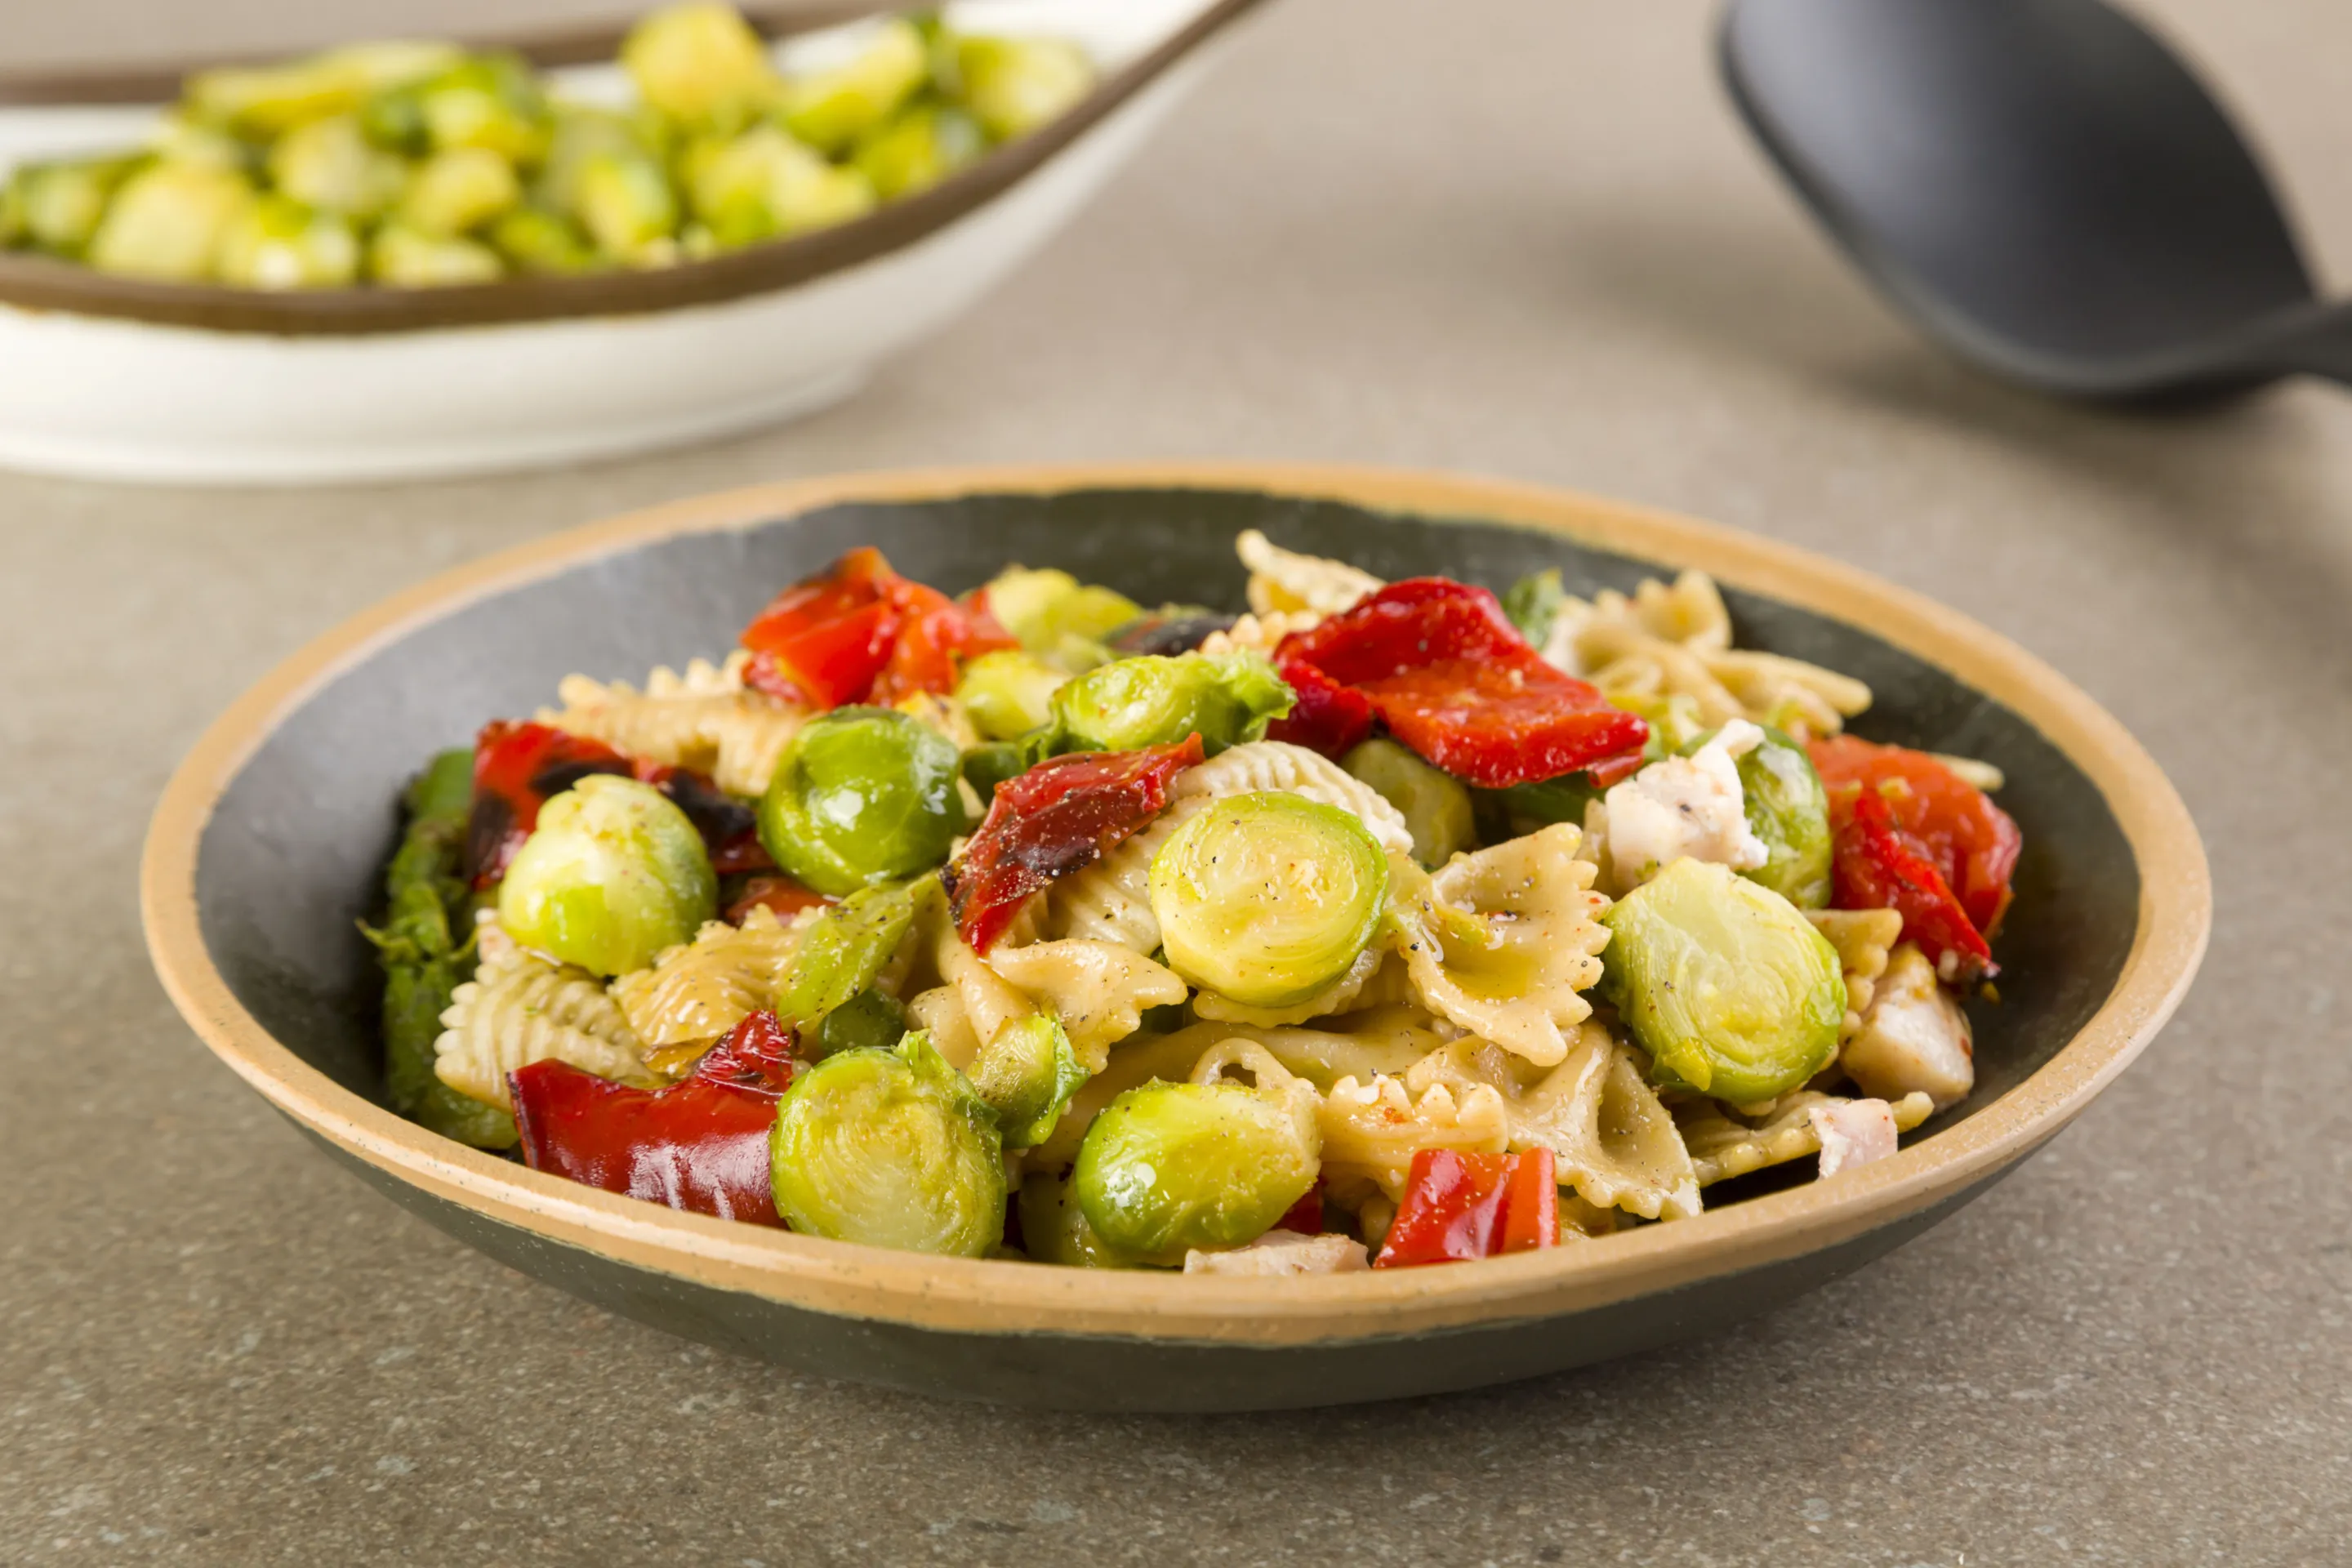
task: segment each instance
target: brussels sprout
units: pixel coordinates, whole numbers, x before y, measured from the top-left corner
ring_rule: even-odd
[[[1413,858],[1424,867],[1436,868],[1458,853],[1474,847],[1476,840],[1472,797],[1466,786],[1391,740],[1371,740],[1358,745],[1341,761],[1349,773],[1372,788],[1403,815],[1413,840]]]
[[[716,880],[700,835],[681,809],[651,785],[619,775],[594,774],[547,801],[499,890],[499,922],[517,942],[603,976],[646,968],[663,949],[689,941],[716,913]]]
[[[622,112],[600,108],[559,102],[553,106],[549,147],[533,183],[532,200],[551,210],[573,216],[578,213],[580,176],[590,160],[604,153],[645,159],[659,164],[668,157],[658,127]]]
[[[1559,571],[1555,567],[1519,578],[1503,596],[1502,605],[1506,614],[1529,642],[1539,646],[1544,642],[1566,597]]]
[[[1090,1076],[1077,1060],[1062,1024],[1050,1015],[1040,1014],[1005,1025],[983,1047],[970,1074],[975,1091],[995,1110],[1006,1147],[1029,1148],[1049,1137],[1075,1094]]]
[[[1067,572],[1013,567],[1001,574],[983,589],[987,607],[995,619],[1030,652],[1051,656],[1070,637],[1097,642],[1145,616],[1140,605],[1106,587],[1082,584]]]
[[[386,41],[349,47],[277,66],[213,69],[190,78],[183,100],[197,119],[252,139],[269,140],[310,121],[357,110],[376,94],[435,74],[463,58],[454,47],[436,43]]]
[[[360,264],[360,243],[350,225],[332,214],[315,212],[282,195],[266,195],[232,219],[221,239],[214,273],[221,281],[249,288],[274,289],[345,286],[356,280]]]
[[[1121,751],[1175,742],[1197,732],[1208,755],[1265,736],[1268,721],[1289,712],[1295,696],[1263,655],[1246,650],[1217,655],[1143,656],[1103,664],[1061,687],[1052,697],[1052,728],[1031,743],[1036,756],[1083,751]]]
[[[997,786],[1025,771],[1029,764],[1023,747],[1008,742],[992,742],[965,751],[961,759],[961,776],[973,790],[984,807],[992,801]]]
[[[959,110],[936,104],[919,104],[871,132],[860,141],[854,160],[856,167],[864,174],[881,200],[892,200],[929,187],[979,156],[985,149],[986,138],[976,121]]]
[[[1599,917],[1612,933],[1603,954],[1603,991],[1654,1061],[1657,1079],[1741,1103],[1774,1098],[1800,1087],[1832,1059],[1847,998],[1839,957],[1830,943],[1786,899],[1714,863],[1685,858],[1675,861]]]
[[[1380,927],[1389,880],[1387,856],[1358,816],[1343,809],[1285,792],[1263,792],[1223,799],[1184,822],[1154,858],[1149,874],[1150,905],[1159,923],[1170,967],[1188,982],[1245,1005],[1277,1008],[1307,1000],[1347,973]]]
[[[416,98],[415,120],[430,150],[445,153],[463,149],[493,153],[515,164],[534,165],[546,154],[551,132],[543,89],[526,61],[509,55],[475,56],[425,82],[403,90]]]
[[[1008,140],[1024,134],[1067,111],[1088,94],[1097,78],[1093,64],[1079,47],[1064,39],[964,37],[950,44],[952,69],[962,100],[993,140]]]
[[[623,260],[642,260],[651,247],[673,237],[681,215],[670,182],[658,163],[640,154],[603,152],[586,158],[577,170],[573,211],[604,254]]]
[[[839,223],[864,214],[876,204],[873,190],[862,173],[835,166],[773,125],[761,125],[724,142],[704,140],[689,147],[680,164],[691,207],[721,247],[737,247]]]
[[[371,142],[355,115],[336,115],[314,121],[291,131],[272,147],[267,162],[270,181],[284,195],[314,208],[362,221],[378,216],[400,199],[409,175],[404,161]]]
[[[956,784],[961,756],[955,745],[903,711],[851,706],[810,720],[788,745],[759,807],[759,837],[780,867],[814,890],[837,898],[866,885],[908,877],[944,863],[951,839],[970,826]]]
[[[630,31],[619,58],[646,104],[683,124],[728,131],[738,129],[762,110],[774,97],[779,82],[761,39],[730,5],[697,2],[668,5],[646,16]]]
[[[63,256],[79,256],[89,244],[106,213],[109,198],[136,166],[134,159],[107,159],[80,162],[27,165],[9,180],[16,226],[22,238],[43,249]]]
[[[598,270],[606,263],[576,226],[561,216],[538,207],[525,206],[506,213],[492,225],[488,236],[495,248],[520,273],[547,276],[571,275]]]
[[[495,152],[467,148],[437,153],[418,166],[398,207],[401,223],[425,235],[446,237],[466,234],[514,207],[521,198],[521,184],[510,163]]]
[[[88,246],[87,260],[99,270],[163,279],[194,280],[209,275],[222,237],[229,225],[254,199],[253,188],[236,172],[202,164],[155,163],[130,177],[115,194]]]
[[[906,1035],[906,1012],[895,997],[870,985],[845,1003],[824,1015],[815,1032],[814,1051],[807,1053],[818,1058],[849,1050],[864,1048],[889,1049]]]
[[[1070,679],[1063,671],[1027,652],[1001,649],[971,661],[964,668],[954,694],[982,734],[996,741],[1012,741],[1051,721],[1053,694]]]
[[[928,52],[919,29],[901,17],[878,24],[854,58],[830,68],[786,78],[774,102],[777,118],[795,137],[828,154],[843,154],[862,136],[887,120],[922,87],[929,75]]]
[[[1315,1123],[1274,1094],[1232,1083],[1206,1085],[1154,1081],[1121,1094],[1095,1120],[1083,1140],[1072,1180],[1078,1207],[1100,1243],[1150,1263],[1180,1264],[1188,1249],[1234,1247],[1265,1234],[1312,1185],[1320,1171]]]
[[[795,1078],[782,1101],[771,1141],[772,1183],[778,1213],[794,1231],[873,1246],[954,1256],[982,1257],[1001,1244],[1007,1194],[1003,1153],[992,1114],[962,1079],[939,1057],[925,1033],[915,1032],[892,1051],[860,1049],[832,1056]]]
[[[854,1004],[887,965],[910,928],[920,903],[941,897],[935,877],[916,883],[860,889],[838,904],[823,910],[809,927],[793,958],[791,973],[777,994],[774,1009],[782,1024],[805,1034],[835,1013]]]
[[[216,127],[205,124],[176,110],[163,112],[146,139],[147,149],[160,161],[215,166],[251,175],[260,168],[260,149]]]
[[[1747,824],[1770,854],[1764,867],[1741,873],[1804,910],[1827,908],[1832,894],[1832,843],[1826,791],[1805,750],[1784,732],[1768,728],[1761,742],[1737,759]],[[1692,754],[1714,737],[1712,731],[1687,742],[1683,753]]]
[[[378,283],[394,287],[437,287],[476,284],[497,280],[506,270],[497,252],[471,239],[433,236],[394,221],[378,229],[368,246],[368,275]]]
[[[1024,1249],[1034,1261],[1073,1267],[1103,1268],[1134,1267],[1133,1260],[1103,1243],[1096,1235],[1076,1200],[1071,1183],[1066,1176],[1036,1172],[1024,1178],[1018,1192],[1017,1205]]]

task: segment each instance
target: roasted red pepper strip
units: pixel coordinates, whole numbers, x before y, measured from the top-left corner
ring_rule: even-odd
[[[1477,786],[1497,788],[1551,779],[1640,749],[1649,735],[1643,720],[1610,705],[1595,688],[1545,663],[1505,614],[1491,591],[1442,578],[1416,578],[1391,584],[1340,615],[1286,638],[1277,650],[1277,664],[1303,663],[1362,695],[1396,739],[1438,767]]]
[[[1971,923],[1988,940],[1996,931],[2011,897],[2011,878],[2021,847],[2021,835],[2014,821],[1985,795],[1933,755],[1901,747],[1877,744],[1848,735],[1811,742],[1808,750],[1834,802],[1840,785],[1859,784],[1883,795],[1895,825],[1936,866]]]
[[[1273,1228],[1310,1236],[1319,1235],[1323,1228],[1324,1208],[1322,1188],[1319,1182],[1286,1211]]]
[[[950,871],[953,907],[961,933],[976,952],[985,952],[1014,920],[1023,901],[1055,880],[1095,862],[1109,848],[1150,822],[1167,805],[1169,784],[1179,773],[1203,761],[1202,742],[1197,733],[1178,743],[1113,753],[1075,753],[1048,760],[998,785],[986,817]]]
[[[1841,909],[1895,909],[1903,917],[1903,936],[1916,942],[1944,979],[1958,984],[1996,973],[1987,940],[1974,925],[1936,864],[1897,824],[1886,795],[1878,788],[1850,783],[1832,787],[1830,796],[1834,838],[1832,904]]]
[[[1278,668],[1283,679],[1292,687],[1296,700],[1290,713],[1269,723],[1266,738],[1298,745],[1337,760],[1370,736],[1375,720],[1371,701],[1362,693],[1334,681],[1315,666],[1301,659],[1286,659]]]
[[[730,924],[740,925],[753,908],[764,907],[786,922],[803,910],[826,906],[833,901],[808,889],[792,878],[778,874],[753,876],[744,885],[738,898],[727,907],[724,917]]]
[[[629,758],[606,744],[538,723],[499,721],[484,727],[477,738],[473,806],[469,821],[467,865],[477,890],[495,886],[531,831],[543,803],[593,773],[632,776],[654,785],[677,804],[702,834],[715,869],[720,875],[773,869],[773,863],[756,836],[756,814],[695,772]]]
[[[690,1212],[772,1225],[779,1223],[773,1203],[768,1142],[779,1100],[791,1079],[790,1037],[770,1012],[746,1017],[681,1083],[655,1091],[622,1085],[553,1058],[532,1063],[508,1075],[523,1154],[529,1166],[589,1185]]]
[[[870,700],[887,704],[917,691],[945,692],[954,688],[960,659],[1015,644],[982,608],[969,608],[895,573],[878,551],[864,546],[841,556],[826,572],[795,584],[777,596],[745,629],[740,642],[753,656],[746,669],[746,681],[760,689],[825,709]]]
[[[1424,1148],[1414,1154],[1405,1196],[1372,1268],[1381,1268],[1476,1259],[1557,1245],[1559,1239],[1555,1161],[1549,1150],[1540,1149],[1519,1154],[1480,1154]]]

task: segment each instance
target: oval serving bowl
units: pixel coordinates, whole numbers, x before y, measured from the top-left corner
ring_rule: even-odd
[[[142,870],[145,930],[160,974],[185,1018],[219,1056],[340,1163],[445,1230],[539,1279],[683,1335],[818,1373],[954,1396],[1091,1409],[1211,1410],[1316,1405],[1463,1389],[1581,1364],[1718,1329],[1854,1269],[1956,1211],[2063,1128],[2148,1042],[2189,984],[2208,934],[2210,887],[2196,830],[2162,773],[2116,721],[2053,672],[1980,626],[1858,572],[1723,528],[1603,501],[1494,482],[1351,468],[1185,466],[868,475],[767,487],[682,502],[557,536],[439,577],[346,623],[289,660],[234,706],[191,752],[156,809]],[[1436,571],[1496,586],[1549,564],[1580,594],[1692,565],[1721,583],[1742,645],[1815,660],[1869,680],[1879,700],[1858,732],[1995,763],[2027,844],[2002,940],[2000,1005],[1977,1002],[1978,1088],[1885,1162],[1586,1244],[1468,1265],[1269,1281],[1100,1271],[888,1252],[693,1215],[583,1187],[436,1138],[380,1106],[373,961],[353,923],[369,910],[410,772],[490,716],[530,712],[574,668],[608,679],[710,654],[777,589],[862,542],[950,593],[979,584],[1008,561],[1064,567],[1139,597],[1240,605],[1232,536],[1244,527],[1393,577]]]
[[[974,28],[1066,36],[1086,47],[1104,73],[1096,91],[1058,120],[996,149],[942,183],[846,224],[670,268],[437,289],[266,291],[131,279],[26,253],[0,256],[0,465],[89,478],[200,483],[293,483],[423,477],[601,458],[725,435],[808,414],[854,394],[879,362],[939,331],[1021,264],[1086,203],[1202,76],[1227,26],[1258,0],[970,0],[948,9]],[[79,75],[52,83],[0,81],[0,170],[31,159],[137,143],[153,124],[154,109],[21,100],[169,92],[162,82]],[[592,102],[625,97],[625,79],[610,64],[551,71],[558,89]],[[618,46],[616,37],[562,39],[559,58]],[[814,32],[782,43],[782,59],[834,42]],[[838,5],[795,7],[782,16],[835,16]]]

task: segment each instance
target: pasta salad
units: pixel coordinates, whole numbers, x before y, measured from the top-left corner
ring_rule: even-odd
[[[494,721],[415,780],[378,928],[389,1100],[428,1129],[581,1183],[691,1211],[874,1246],[1069,1265],[1276,1276],[1434,1264],[1560,1246],[1701,1213],[1707,1187],[1769,1166],[1815,1159],[1822,1176],[1894,1155],[1900,1135],[1971,1092],[1972,1036],[1958,994],[1989,981],[2021,840],[1990,768],[1844,734],[1872,694],[1837,671],[1734,646],[1725,603],[1703,574],[1577,597],[1549,571],[1495,593],[1438,576],[1392,583],[1243,533],[1248,613],[1139,604],[1058,571],[1012,567],[960,599],[901,576],[870,547],[780,593],[722,661],[654,671],[642,688],[572,676],[531,719]]]

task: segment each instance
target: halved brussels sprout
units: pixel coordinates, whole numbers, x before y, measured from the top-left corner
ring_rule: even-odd
[[[8,181],[16,235],[41,248],[64,256],[78,256],[87,247],[105,216],[110,197],[136,166],[135,161],[120,158],[29,165],[17,171]]]
[[[1319,1148],[1312,1118],[1302,1118],[1279,1096],[1231,1082],[1208,1085],[1154,1081],[1121,1094],[1093,1121],[1083,1141],[1072,1180],[1079,1209],[1100,1243],[1147,1262],[1175,1266],[1191,1248],[1216,1249],[1242,1245],[1266,1232],[1312,1186],[1319,1172]]]
[[[620,50],[620,59],[646,103],[681,123],[729,132],[740,127],[766,108],[777,91],[778,79],[762,41],[732,5],[713,2],[670,5],[646,16],[632,30]]]
[[[417,113],[428,147],[440,153],[467,148],[493,153],[518,165],[534,166],[547,153],[550,132],[545,94],[528,63],[509,54],[475,56],[411,89],[417,98]]]
[[[725,141],[706,139],[692,145],[681,160],[681,173],[692,209],[720,247],[737,247],[836,224],[862,215],[876,204],[872,186],[858,170],[837,167],[772,124],[761,124]]]
[[[1765,865],[1741,874],[1784,897],[1801,910],[1827,908],[1832,893],[1833,847],[1825,789],[1805,750],[1786,733],[1767,727],[1760,742],[1735,760],[1743,795],[1744,814],[1750,831],[1766,846],[1769,857]],[[1694,754],[1715,735],[1710,731],[1692,739],[1683,749],[1685,755]]]
[[[950,107],[920,103],[866,134],[860,142],[853,161],[882,200],[892,200],[929,187],[979,156],[987,144],[984,132],[971,116]]]
[[[1088,1224],[1066,1177],[1047,1173],[1034,1173],[1024,1178],[1018,1192],[1017,1205],[1024,1250],[1033,1261],[1072,1267],[1102,1268],[1134,1267],[1133,1260],[1103,1243]]]
[[[929,54],[919,31],[904,17],[879,23],[855,57],[831,68],[785,79],[775,100],[775,113],[784,127],[802,141],[831,155],[845,153],[859,138],[887,120],[922,87],[929,76]]]
[[[541,208],[526,206],[509,211],[492,226],[488,237],[502,257],[519,272],[545,276],[572,275],[597,270],[605,262],[582,232],[565,217]]]
[[[1472,798],[1468,787],[1397,742],[1384,739],[1364,742],[1341,759],[1348,773],[1368,784],[1402,813],[1412,836],[1414,858],[1426,868],[1441,866],[1454,854],[1475,847],[1476,836]]]
[[[950,1256],[982,1257],[1001,1245],[1007,1193],[1003,1157],[991,1111],[933,1048],[926,1033],[908,1034],[896,1050],[860,1049],[832,1056],[795,1078],[781,1103],[771,1142],[772,1184],[778,1213],[794,1231],[861,1244]]]
[[[663,949],[690,941],[703,923],[715,918],[717,884],[700,834],[680,808],[651,785],[618,775],[595,774],[545,802],[534,829],[509,868],[499,892],[499,924],[519,942],[605,977],[646,967]]]
[[[532,200],[551,210],[576,217],[579,211],[581,177],[590,160],[606,154],[646,160],[660,166],[668,157],[658,117],[644,114],[634,116],[614,110],[560,102],[553,106],[551,138],[545,158],[534,179]]]
[[[1605,794],[1593,784],[1588,773],[1581,771],[1559,777],[1496,790],[1476,790],[1473,797],[1484,836],[1491,842],[1523,836],[1552,824],[1565,823],[1581,827],[1587,805]]]
[[[1071,679],[1065,672],[1032,654],[1019,650],[1001,650],[981,656],[965,666],[954,694],[982,734],[994,741],[1012,741],[1051,721],[1053,694]]]
[[[483,149],[467,148],[435,153],[415,171],[398,209],[402,223],[425,235],[446,237],[467,233],[515,206],[521,198],[521,185],[512,165],[499,154]]]
[[[817,914],[794,953],[790,974],[781,988],[773,1007],[782,1023],[804,1034],[837,1011],[848,1006],[869,989],[894,955],[917,915],[919,903],[940,897],[937,879],[925,879],[917,883],[863,888]]]
[[[667,176],[654,159],[635,153],[607,153],[592,155],[582,163],[576,174],[574,210],[582,224],[605,255],[625,261],[636,260],[673,237],[680,220],[679,207]]]
[[[269,140],[311,120],[354,110],[377,94],[436,73],[463,58],[454,45],[394,40],[351,46],[290,62],[257,68],[229,68],[199,72],[187,82],[184,101],[193,116],[252,140]]]
[[[888,709],[850,706],[822,715],[804,725],[785,751],[759,808],[759,838],[780,867],[816,891],[837,897],[867,885],[915,875],[946,862],[951,839],[971,826],[956,784],[961,755],[954,744],[906,713]]]
[[[907,1034],[905,1010],[894,996],[869,985],[844,1005],[824,1014],[815,1032],[815,1051],[806,1053],[818,1058],[858,1048],[889,1049]]]
[[[359,240],[350,225],[335,215],[314,211],[283,196],[267,194],[232,219],[221,239],[214,274],[223,281],[248,288],[269,289],[336,287],[351,284],[358,276],[361,255]]]
[[[1539,646],[1546,640],[1555,618],[1566,598],[1559,571],[1556,567],[1525,576],[1516,582],[1501,599],[1506,615],[1530,643]]]
[[[471,239],[432,236],[395,221],[379,227],[368,247],[368,275],[379,283],[394,287],[439,287],[469,285],[492,281],[504,275],[505,267],[497,252]]]
[[[1007,742],[992,742],[966,750],[961,758],[961,777],[971,787],[985,810],[999,784],[1024,773],[1029,764],[1022,746]]]
[[[1599,916],[1612,934],[1603,953],[1603,992],[1654,1060],[1657,1079],[1738,1103],[1772,1099],[1801,1086],[1833,1058],[1847,997],[1836,949],[1786,899],[1714,863],[1683,858]]]
[[[1307,1000],[1345,974],[1380,929],[1390,877],[1386,854],[1360,819],[1349,811],[1285,792],[1262,792],[1219,800],[1181,825],[1155,857],[1150,869],[1150,898],[1171,968],[1186,981],[1247,1006],[1279,1007]]]
[[[1264,737],[1269,721],[1289,712],[1295,695],[1261,653],[1244,650],[1216,655],[1146,656],[1112,661],[1086,672],[1054,692],[1052,728],[1032,744],[1033,754],[1126,750],[1177,742],[1197,732],[1208,755]]]
[[[1082,49],[1065,39],[965,37],[952,40],[952,68],[962,100],[992,138],[1002,141],[1020,136],[1061,115],[1086,97],[1097,79],[1094,65]]]
[[[315,120],[290,132],[271,148],[267,165],[271,183],[284,195],[314,208],[364,222],[393,205],[403,194],[409,174],[404,161],[371,142],[356,116],[346,114]]]
[[[187,163],[154,163],[133,174],[116,191],[87,247],[86,260],[98,270],[169,280],[196,280],[210,274],[221,239],[232,221],[256,198],[252,187],[240,174],[218,166]]]
[[[1071,639],[1097,644],[1144,616],[1143,606],[1109,588],[1081,584],[1068,573],[1054,569],[1034,570],[1013,566],[993,578],[983,590],[986,605],[997,621],[1030,652],[1053,657]]]
[[[1005,1025],[982,1048],[969,1075],[976,1091],[995,1111],[1007,1148],[1029,1148],[1049,1136],[1069,1104],[1070,1099],[1090,1076],[1076,1058],[1062,1024],[1050,1015],[1040,1014]]]

